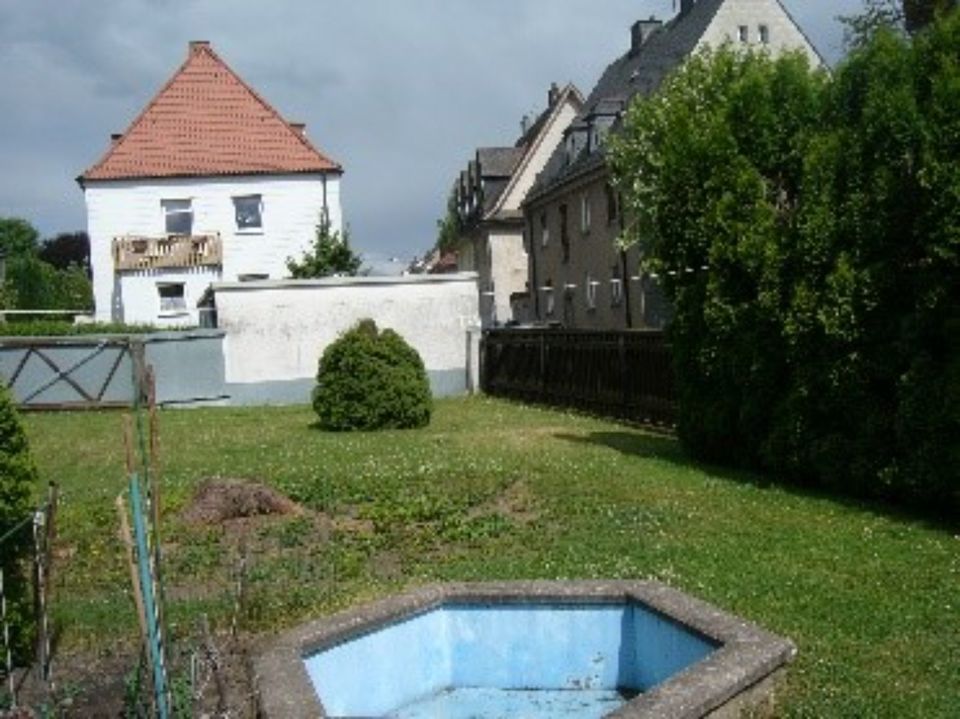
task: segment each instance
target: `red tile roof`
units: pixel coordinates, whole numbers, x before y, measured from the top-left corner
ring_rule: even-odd
[[[83,174],[80,180],[100,180],[221,175],[343,172],[340,165],[317,150],[305,136],[302,125],[289,123],[222,61],[207,42],[191,42],[187,60],[134,121],[123,135],[115,140],[102,159]]]

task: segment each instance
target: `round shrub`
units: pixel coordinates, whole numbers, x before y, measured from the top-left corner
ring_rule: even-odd
[[[313,406],[319,417],[319,425],[326,430],[340,431],[422,427],[429,423],[432,406],[430,389],[423,363],[417,351],[407,344],[399,334],[389,329],[379,330],[373,320],[366,319],[344,333],[325,350],[320,360],[316,386],[313,393]]]
[[[31,493],[39,475],[30,454],[27,438],[7,390],[0,385],[0,537],[4,536],[31,514]],[[3,570],[8,617],[12,625],[11,638],[15,652],[15,659],[24,659],[31,637],[29,596],[29,560],[32,542],[31,525],[28,523],[6,539],[0,549],[0,566]]]

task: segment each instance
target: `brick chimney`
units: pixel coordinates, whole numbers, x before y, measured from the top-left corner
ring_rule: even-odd
[[[631,27],[631,54],[635,54],[650,37],[654,32],[662,26],[662,21],[651,16],[649,19],[636,21]]]
[[[559,99],[560,95],[560,90],[556,82],[550,84],[551,85],[548,92],[548,107],[552,107],[556,104]]]

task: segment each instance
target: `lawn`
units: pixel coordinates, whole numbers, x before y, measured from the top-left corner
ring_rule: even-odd
[[[221,632],[231,621],[233,575],[242,545],[250,557],[242,624],[246,632],[262,632],[403,588],[436,580],[540,578],[657,578],[794,639],[800,650],[783,701],[784,716],[949,717],[960,712],[960,530],[873,506],[797,491],[757,477],[700,465],[688,459],[676,441],[610,422],[489,399],[440,400],[429,429],[368,434],[327,434],[314,429],[309,407],[165,411],[161,414],[166,588],[171,622],[182,632],[203,612]],[[62,483],[55,607],[65,652],[85,652],[132,645],[137,631],[112,498],[124,487],[121,418],[117,413],[31,414],[24,418],[43,478]],[[305,515],[211,526],[189,525],[180,518],[202,478],[215,476],[254,479],[270,484],[310,510]]]

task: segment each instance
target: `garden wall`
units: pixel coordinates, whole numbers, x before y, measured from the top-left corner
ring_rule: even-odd
[[[478,325],[478,291],[474,272],[449,275],[423,275],[400,277],[360,277],[307,280],[274,280],[213,284],[218,327],[226,332],[224,343],[225,379],[231,399],[236,404],[291,403],[308,401],[322,350],[361,319],[372,318],[378,326],[395,330],[422,355],[434,396],[459,395],[475,384],[467,374],[470,364],[469,331]]]
[[[31,409],[82,409],[130,406],[134,393],[135,368],[151,365],[155,372],[158,403],[165,406],[288,404],[309,402],[321,353],[340,333],[366,316],[400,333],[422,355],[435,397],[459,394],[477,387],[478,318],[476,276],[465,275],[273,281],[217,284],[214,289],[219,325],[217,329],[163,332],[153,334],[52,337],[0,337],[0,374],[21,407]]]

